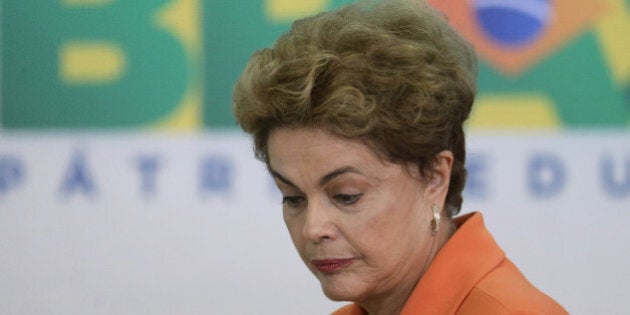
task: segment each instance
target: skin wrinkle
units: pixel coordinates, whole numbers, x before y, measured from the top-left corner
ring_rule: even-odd
[[[433,180],[425,181],[413,164],[387,162],[362,141],[337,137],[320,129],[306,128],[281,128],[273,131],[269,138],[270,161],[269,166],[283,195],[293,197],[297,196],[302,199],[295,208],[287,204],[283,206],[283,215],[293,241],[304,262],[320,281],[327,296],[335,300],[352,300],[375,312],[390,313],[400,309],[424,271],[417,266],[425,266],[435,253],[432,246],[441,246],[448,237],[444,235],[435,238],[431,235],[432,203],[443,204],[447,189],[449,164],[437,165]],[[310,263],[311,259],[356,258],[355,262],[341,272],[332,274],[322,273]],[[351,205],[342,205],[334,198],[339,194],[361,194],[360,199]],[[451,233],[445,225],[442,233]],[[453,158],[446,154],[447,161]]]

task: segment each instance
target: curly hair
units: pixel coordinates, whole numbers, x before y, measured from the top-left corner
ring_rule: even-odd
[[[454,158],[446,201],[447,212],[452,216],[459,212],[466,178],[465,159],[465,144],[463,124],[469,115],[476,92],[477,61],[472,47],[455,32],[440,13],[421,1],[390,0],[377,2],[365,1],[354,3],[337,10],[323,13],[294,22],[290,31],[279,38],[273,47],[256,51],[235,86],[233,96],[233,109],[241,127],[253,137],[256,157],[268,164],[267,141],[271,131],[279,127],[299,128],[304,127],[321,128],[341,137],[363,140],[390,161],[416,163],[424,176],[429,176],[438,153],[450,149]]]

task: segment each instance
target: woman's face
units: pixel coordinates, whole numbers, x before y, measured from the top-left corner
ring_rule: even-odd
[[[389,296],[401,294],[406,298],[420,278],[424,266],[430,258],[433,239],[431,232],[432,211],[431,206],[435,201],[440,207],[442,200],[431,200],[435,194],[431,181],[424,180],[414,166],[385,162],[371,149],[362,142],[340,138],[321,130],[305,128],[297,129],[280,128],[273,131],[268,140],[268,149],[270,169],[283,196],[283,216],[293,242],[304,262],[320,281],[325,294],[333,300],[346,300],[358,302],[385,299]]]

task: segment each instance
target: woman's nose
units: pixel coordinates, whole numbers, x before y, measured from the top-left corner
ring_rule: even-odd
[[[306,210],[306,216],[303,228],[303,236],[308,240],[315,243],[319,243],[327,239],[335,239],[337,230],[336,226],[333,219],[334,216],[333,211],[324,205],[311,203]]]

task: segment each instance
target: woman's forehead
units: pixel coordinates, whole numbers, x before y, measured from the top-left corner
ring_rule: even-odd
[[[300,128],[296,129],[278,129],[271,134],[268,141],[269,155],[269,168],[272,174],[291,180],[291,177],[306,175],[310,177],[320,177],[342,170],[350,170],[354,173],[377,179],[387,175],[390,171],[396,171],[400,169],[401,165],[384,161],[372,148],[359,139],[350,139],[336,136],[324,130],[307,128]]]

